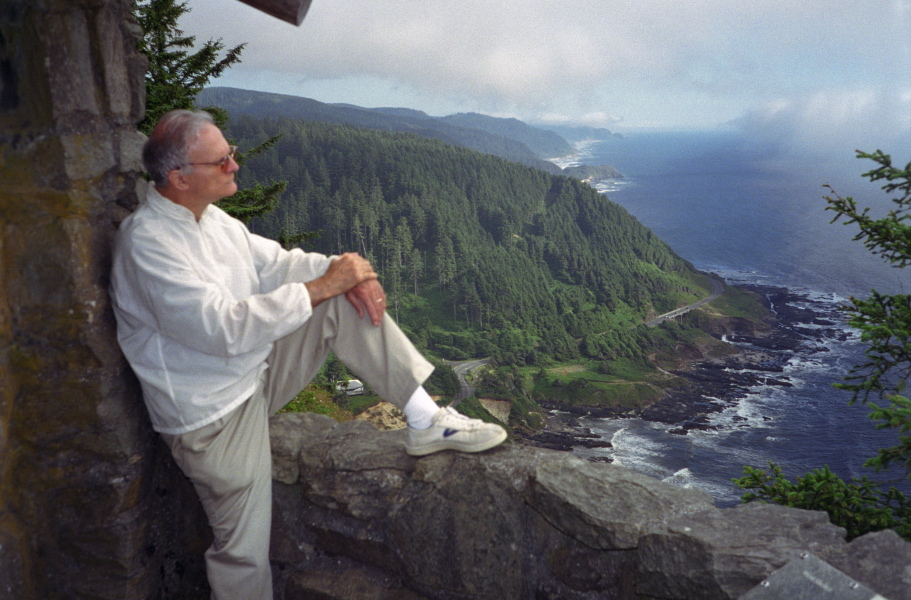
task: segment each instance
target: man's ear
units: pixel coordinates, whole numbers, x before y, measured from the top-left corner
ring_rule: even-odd
[[[186,190],[189,188],[189,184],[182,170],[178,169],[174,169],[169,172],[168,177],[169,185],[180,190]]]

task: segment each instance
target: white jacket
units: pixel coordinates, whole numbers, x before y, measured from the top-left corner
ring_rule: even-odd
[[[145,401],[155,430],[174,435],[200,428],[233,410],[253,394],[274,341],[299,328],[312,314],[311,301],[304,283],[324,274],[331,258],[320,254],[284,250],[278,243],[250,233],[245,226],[213,205],[206,208],[198,223],[189,210],[161,196],[151,185],[145,202],[121,224],[115,241],[111,288],[120,346],[141,383]]]

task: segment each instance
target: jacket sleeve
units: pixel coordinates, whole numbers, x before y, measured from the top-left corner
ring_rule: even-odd
[[[272,291],[285,284],[294,282],[305,283],[316,279],[325,273],[330,261],[334,258],[318,253],[307,253],[298,248],[286,250],[276,241],[253,234],[248,232],[247,239],[251,254],[260,282],[260,288],[262,292]]]
[[[250,294],[238,294],[216,278],[212,281],[200,276],[193,264],[178,252],[156,241],[153,236],[133,236],[121,253],[121,277],[127,289],[118,291],[120,305],[148,326],[186,347],[211,355],[229,357],[256,350],[288,334],[303,324],[313,314],[307,287],[299,281],[274,285],[280,280],[281,274],[308,270],[311,266],[306,260],[297,266],[293,259],[282,267],[276,264],[264,269],[271,284],[266,292],[258,288],[255,273],[245,272],[237,279],[250,282]],[[228,268],[253,270],[254,266],[233,264]]]

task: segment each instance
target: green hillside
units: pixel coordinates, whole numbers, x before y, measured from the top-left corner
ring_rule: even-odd
[[[555,132],[537,128],[529,125],[515,118],[498,118],[476,113],[461,113],[438,118],[440,121],[467,128],[477,129],[522,142],[540,158],[554,158],[573,154],[575,150],[572,145]]]
[[[197,98],[198,106],[215,106],[225,109],[233,116],[285,117],[320,122],[344,124],[361,128],[410,133],[497,156],[556,174],[560,174],[560,168],[542,159],[569,153],[572,147],[555,133],[533,128],[518,121],[477,115],[467,119],[457,115],[450,118],[436,118],[416,110],[396,108],[365,108],[347,104],[329,104],[310,99],[287,95],[223,87],[211,87],[202,91]],[[553,155],[555,149],[567,150]]]
[[[581,358],[603,359],[640,358],[662,342],[660,333],[640,325],[646,318],[706,296],[711,288],[704,277],[622,208],[579,181],[418,136],[296,120],[235,117],[228,134],[245,149],[277,133],[282,136],[271,153],[249,160],[240,173],[241,180],[288,180],[288,188],[276,211],[250,224],[253,230],[275,238],[281,232],[314,231],[307,248],[329,253],[355,250],[368,257],[378,270],[390,298],[390,310],[421,347],[442,358],[458,359],[473,356],[494,356],[499,364],[538,365]]]

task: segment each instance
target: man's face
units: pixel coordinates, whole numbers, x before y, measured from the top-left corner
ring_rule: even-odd
[[[194,163],[192,172],[183,176],[188,184],[192,193],[201,204],[208,205],[234,194],[238,188],[233,175],[239,170],[238,164],[230,157],[224,165],[199,163],[216,163],[230,154],[230,147],[219,129],[213,125],[207,125],[201,132],[197,140],[191,147],[189,153],[189,162]]]

